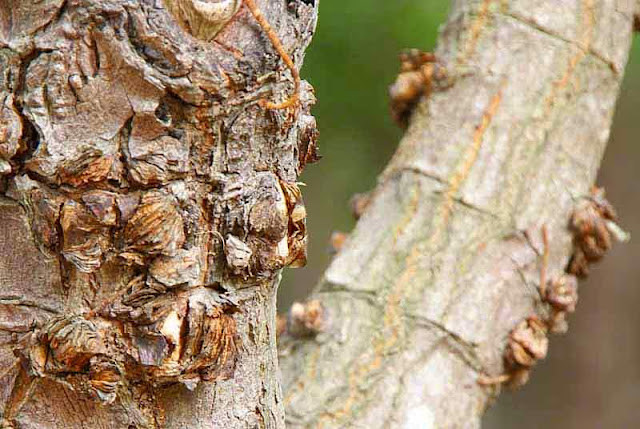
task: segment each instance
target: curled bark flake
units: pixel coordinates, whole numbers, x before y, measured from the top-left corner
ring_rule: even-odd
[[[94,362],[91,363],[91,369],[89,373],[90,384],[101,401],[110,404],[114,402],[117,396],[117,391],[121,383],[121,374],[116,365],[108,360],[93,357]]]
[[[29,212],[31,219],[31,228],[34,238],[42,250],[43,247],[49,251],[57,251],[61,242],[61,238],[57,227],[60,217],[62,207],[66,199],[56,193],[38,185],[29,190],[23,188],[24,193],[22,199],[25,206],[29,208]],[[36,183],[29,181],[33,184]]]
[[[272,241],[278,242],[287,236],[289,215],[284,194],[276,188],[268,186],[265,191],[257,197],[257,201],[251,208],[249,212],[249,223],[252,233]]]
[[[181,382],[188,387],[194,387],[199,380],[214,380],[228,378],[233,374],[237,352],[238,340],[235,321],[220,304],[215,303],[206,292],[196,292],[189,297],[187,302],[165,316],[158,324],[160,332],[169,346],[160,363],[146,368],[149,373],[158,384]]]
[[[199,372],[204,380],[226,379],[232,376],[234,370],[238,344],[235,321],[232,316],[223,312],[221,308],[192,301],[190,303],[190,313],[193,312],[195,316],[189,323],[189,335],[200,338],[199,342],[192,341],[185,343],[185,357],[190,356],[190,361],[185,359],[187,373]],[[194,323],[200,317],[200,323]]]
[[[316,101],[312,86],[303,81],[301,102],[302,107],[298,122],[298,160],[297,171],[298,175],[302,174],[307,164],[311,164],[319,161],[322,157],[318,151],[318,144],[319,132],[317,128],[317,122],[314,116],[308,113]]]
[[[306,212],[298,184],[280,180],[272,172],[259,175],[257,189],[251,193],[253,202],[247,216],[248,230],[242,241],[245,246],[241,245],[237,236],[232,234],[235,238],[227,239],[229,245],[225,249],[228,264],[237,275],[246,268],[246,258],[251,251],[249,271],[251,275],[264,275],[287,266],[296,267],[306,264]],[[245,209],[229,205],[229,200],[226,204],[232,208],[225,219],[229,229],[241,230],[237,226],[245,224],[245,216],[241,216]]]
[[[70,262],[81,272],[86,273],[90,273],[95,271],[101,266],[104,252],[110,247],[109,229],[101,224],[97,218],[82,205],[72,200],[68,200],[64,205],[61,212],[60,221],[64,239],[62,251],[62,255]]]
[[[129,175],[133,181],[144,186],[168,183],[171,180],[184,176],[189,171],[189,162],[190,146],[188,141],[169,136],[171,116],[167,113],[163,113],[160,118],[154,113],[137,114],[133,120],[131,134],[128,145],[129,169]],[[166,117],[169,123],[163,122]]]
[[[91,150],[87,150],[80,158],[68,161],[61,165],[59,175],[61,183],[68,184],[77,188],[106,181],[109,179],[119,176],[112,171],[118,167],[114,155],[102,155],[101,153]]]
[[[148,256],[155,255],[175,256],[185,241],[184,223],[181,215],[177,208],[173,197],[162,192],[153,190],[148,192],[143,195],[136,211],[128,222],[124,230],[124,238],[127,245],[125,253],[120,255],[139,263]]]
[[[134,320],[143,315],[139,312],[133,313],[133,309],[144,305],[166,292],[166,288],[162,284],[148,280],[146,275],[138,275],[131,279],[127,285],[126,294],[122,297],[121,304],[128,308],[121,308],[116,304],[108,310],[113,313],[120,318],[128,315]]]
[[[297,183],[293,183],[282,181],[280,182],[283,191],[289,212],[289,224],[288,239],[289,255],[284,264],[292,268],[302,267],[306,265],[307,259],[307,244],[306,221],[306,210],[300,189]]]
[[[119,223],[122,227],[129,221],[135,212],[140,201],[140,195],[137,193],[128,193],[126,194],[121,194],[117,195],[116,199],[118,212],[119,216]]]
[[[142,185],[166,184],[170,180],[178,178],[183,176],[187,173],[189,165],[189,148],[179,140],[168,136],[164,136],[147,144],[136,146],[137,152],[137,158],[132,159],[130,166],[129,173],[133,181]]]
[[[83,194],[81,198],[84,203],[90,211],[100,223],[106,226],[115,226],[117,222],[117,207],[116,202],[117,194],[105,191],[95,190],[97,191],[90,191]]]
[[[78,316],[72,317],[59,316],[51,319],[36,336],[36,341],[30,351],[30,360],[36,373],[41,376],[51,373],[83,372],[88,369],[90,359],[97,354],[100,348],[100,340],[97,327],[90,321]]]
[[[175,256],[160,256],[153,260],[149,268],[149,274],[156,280],[169,288],[176,287],[182,285],[196,286],[199,282],[201,275],[201,265],[199,257],[199,248],[194,248],[189,250],[179,249]]]
[[[228,266],[236,273],[241,273],[249,267],[251,257],[253,252],[249,246],[237,237],[232,235],[228,235],[225,241],[225,253]]]
[[[21,140],[23,132],[23,127],[21,118],[14,104],[14,97],[11,93],[0,98],[0,177],[8,174],[12,172],[13,168],[10,163],[11,158],[25,148]]]

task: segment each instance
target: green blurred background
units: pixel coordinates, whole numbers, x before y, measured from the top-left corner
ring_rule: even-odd
[[[303,300],[320,277],[329,262],[328,244],[331,231],[348,231],[355,225],[347,205],[353,193],[369,190],[395,149],[402,133],[391,121],[388,111],[386,93],[398,70],[397,55],[403,48],[414,47],[429,51],[434,47],[438,28],[446,19],[448,2],[443,0],[350,0],[346,1],[322,0],[318,31],[306,58],[302,76],[316,87],[318,102],[314,110],[320,129],[320,150],[324,158],[320,163],[308,167],[301,180],[308,185],[303,191],[308,213],[309,241],[309,263],[306,268],[286,271],[280,294],[279,304],[282,311],[295,300]],[[485,418],[484,428],[640,428],[640,288],[640,263],[636,262],[640,253],[640,235],[630,243],[617,246],[605,260],[594,269],[589,281],[582,284],[578,312],[570,318],[570,334],[552,339],[549,357],[536,368],[531,382],[519,392],[503,394]],[[640,169],[640,146],[636,143],[640,130],[640,46],[635,42],[613,125],[610,143],[600,175],[599,184],[605,185],[608,196],[618,210],[624,226],[633,233],[640,230]]]

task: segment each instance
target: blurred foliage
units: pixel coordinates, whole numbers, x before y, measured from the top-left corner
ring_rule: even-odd
[[[308,213],[309,241],[309,265],[304,269],[286,270],[280,293],[279,306],[284,312],[294,300],[303,300],[318,281],[329,261],[328,242],[332,230],[349,232],[354,224],[347,204],[354,193],[366,191],[374,187],[377,177],[396,148],[402,133],[389,118],[386,87],[394,81],[398,68],[398,53],[405,48],[433,49],[440,25],[445,22],[449,2],[444,0],[321,0],[318,31],[308,52],[302,74],[315,87],[318,101],[314,111],[320,128],[320,150],[324,158],[318,164],[309,166],[301,179],[308,185],[303,191]],[[553,428],[638,427],[640,416],[637,400],[640,395],[640,314],[637,310],[640,294],[640,263],[640,195],[638,191],[640,155],[640,122],[636,119],[640,106],[640,41],[636,40],[625,76],[608,148],[599,181],[618,210],[625,227],[636,235],[630,244],[616,247],[581,288],[581,295],[577,313],[571,318],[569,335],[553,338],[549,358],[536,369],[528,386],[515,395],[502,395],[497,406],[491,409],[485,421],[486,428]]]

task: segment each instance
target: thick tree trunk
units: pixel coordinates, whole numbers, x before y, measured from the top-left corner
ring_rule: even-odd
[[[306,161],[314,157],[315,122],[308,112],[315,99],[309,85],[302,84],[299,103],[288,109],[267,109],[263,100],[278,102],[286,99],[298,87],[261,26],[241,1],[145,0],[51,0],[32,2],[9,0],[0,2],[0,368],[2,427],[38,428],[229,427],[283,427],[283,407],[278,383],[275,338],[275,296],[282,266],[304,262],[305,229],[304,211],[296,181]],[[265,0],[256,2],[298,68],[314,30],[317,9],[312,1]]]
[[[421,102],[398,151],[373,194],[372,203],[313,295],[324,304],[326,330],[313,339],[284,341],[281,351],[285,396],[279,392],[275,348],[275,294],[282,266],[303,260],[304,212],[295,180],[308,159],[313,159],[314,120],[308,114],[314,95],[303,83],[298,108],[269,110],[261,100],[283,101],[295,86],[264,32],[240,1],[146,0],[51,0],[31,2],[0,1],[0,193],[0,406],[3,426],[24,428],[137,427],[284,427],[283,405],[291,427],[476,427],[496,389],[478,385],[479,376],[503,373],[502,353],[508,333],[520,320],[543,310],[536,287],[541,260],[540,228],[546,224],[551,238],[549,276],[563,272],[573,248],[567,225],[575,201],[589,191],[602,156],[631,38],[634,2],[582,0],[552,1],[455,1],[437,51],[455,83]],[[299,68],[314,27],[317,2],[264,0],[257,3]]]
[[[449,89],[436,92],[419,104],[398,150],[373,192],[372,200],[347,243],[333,261],[313,295],[325,305],[327,330],[313,339],[284,342],[280,359],[289,428],[478,427],[483,413],[497,390],[477,383],[481,377],[503,374],[503,353],[510,330],[533,313],[544,319],[547,308],[541,303],[538,288],[542,250],[541,229],[546,224],[550,236],[548,278],[563,273],[573,249],[568,223],[576,200],[588,194],[603,154],[632,36],[634,2],[579,0],[558,1],[520,0],[516,1],[460,0],[453,3],[448,21],[442,30],[436,54],[445,65],[455,82]]]

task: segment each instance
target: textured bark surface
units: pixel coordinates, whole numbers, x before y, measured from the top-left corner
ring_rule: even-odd
[[[310,85],[303,84],[297,107],[280,110],[264,109],[260,100],[283,101],[292,91],[294,80],[251,13],[239,1],[143,0],[49,0],[32,2],[0,1],[0,415],[3,428],[283,427],[284,415],[277,373],[275,338],[275,295],[282,267],[305,263],[305,212],[296,180],[307,161],[314,158],[315,121],[308,113],[315,100]],[[307,1],[265,0],[256,2],[299,68],[315,27],[316,5]]]
[[[503,374],[503,353],[509,332],[526,318],[536,313],[544,318],[548,308],[540,302],[538,288],[542,249],[541,228],[546,224],[550,238],[549,279],[564,273],[573,249],[568,223],[575,203],[589,192],[605,148],[614,108],[631,41],[635,1],[458,0],[453,2],[447,25],[443,26],[436,54],[454,79],[454,85],[421,101],[398,150],[373,193],[372,201],[312,296],[324,305],[329,328],[313,339],[290,340],[281,345],[281,362],[288,427],[405,427],[479,427],[482,414],[497,393],[498,389],[477,384],[479,376]]]
[[[292,92],[293,80],[256,21],[240,1],[142,0],[50,0],[30,2],[0,1],[0,407],[3,427],[37,428],[124,427],[284,427],[284,405],[290,427],[475,427],[498,390],[477,384],[478,376],[503,373],[503,352],[509,332],[529,315],[546,313],[537,290],[542,248],[539,231],[546,224],[551,238],[549,278],[564,272],[573,249],[567,225],[575,203],[589,192],[602,156],[631,39],[636,1],[455,0],[436,53],[454,84],[422,101],[410,120],[410,126],[358,226],[328,270],[313,297],[323,306],[322,333],[311,339],[283,341],[281,349],[284,398],[278,388],[275,343],[275,295],[281,267],[303,263],[305,238],[304,211],[296,180],[306,161],[314,158],[315,122],[308,112],[314,101],[310,86],[303,85],[298,109],[266,110],[259,100],[283,101]],[[315,27],[316,1],[259,0],[258,4],[298,66]]]

